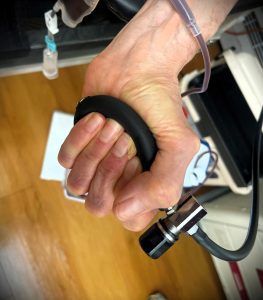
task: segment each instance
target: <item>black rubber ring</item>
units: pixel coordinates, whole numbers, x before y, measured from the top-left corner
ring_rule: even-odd
[[[97,112],[102,114],[107,118],[113,119],[123,126],[124,130],[128,133],[133,140],[135,144],[137,151],[137,155],[140,160],[142,165],[143,171],[147,171],[151,169],[150,168],[155,158],[157,152],[157,148],[155,139],[149,128],[140,116],[129,106],[125,103],[111,96],[100,95],[98,96],[92,96],[85,98],[77,104],[74,120],[74,125],[82,118],[88,114],[92,112]]]

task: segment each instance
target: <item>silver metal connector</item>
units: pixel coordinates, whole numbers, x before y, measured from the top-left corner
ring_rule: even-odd
[[[188,231],[195,225],[205,216],[207,212],[206,211],[197,201],[194,196],[189,196],[178,208],[175,213],[169,216],[162,220],[162,222],[167,229],[174,235],[178,235],[181,232],[186,232]]]
[[[187,233],[190,235],[195,233],[198,228],[197,223],[206,215],[206,211],[197,201],[194,197],[190,195],[190,196],[185,199],[183,203],[178,206],[173,213],[171,213],[172,209],[165,209],[167,215],[156,223],[151,226],[140,238],[140,244],[143,250],[152,258],[156,259],[163,255],[178,239],[181,232]]]

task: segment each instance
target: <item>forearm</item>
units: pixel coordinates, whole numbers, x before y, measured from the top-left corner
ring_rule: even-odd
[[[159,98],[167,105],[169,104],[175,111],[180,111],[181,101],[180,92],[178,84],[178,75],[181,70],[192,58],[198,50],[199,46],[192,34],[182,20],[177,12],[171,4],[170,0],[148,0],[144,6],[139,12],[123,29],[115,38],[111,44],[89,65],[83,95],[95,95],[100,94],[103,86],[103,93],[123,100],[133,107],[136,111],[141,112],[141,116],[150,122],[154,123],[155,114],[148,113],[151,109],[151,101],[147,102],[145,99],[152,98],[149,96],[159,93]],[[211,37],[216,31],[234,5],[237,0],[222,0],[219,5],[217,0],[187,0],[188,3],[193,13],[205,39]],[[99,68],[100,76],[94,77]]]
[[[110,77],[114,85],[114,90],[122,90],[124,85],[129,82],[133,82],[137,85],[136,78],[143,83],[148,80],[157,82],[170,89],[172,95],[175,88],[172,83],[176,84],[178,75],[181,70],[193,57],[199,49],[199,46],[189,29],[185,25],[177,12],[171,4],[169,0],[148,0],[138,13],[123,29],[113,41],[103,52],[98,58],[100,65],[112,65],[111,75],[107,74],[107,82]],[[204,1],[194,0],[188,0],[187,2],[193,13],[205,39],[209,39],[216,31],[234,5],[237,0],[222,0],[219,5],[217,0],[208,0]]]

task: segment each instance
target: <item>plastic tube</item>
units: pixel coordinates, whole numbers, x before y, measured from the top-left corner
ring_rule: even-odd
[[[200,47],[203,58],[204,64],[205,73],[203,83],[201,88],[192,88],[185,92],[181,94],[182,97],[193,94],[205,92],[207,90],[210,78],[211,72],[210,57],[208,49],[204,39],[198,26],[196,22],[196,20],[190,8],[186,2],[185,0],[170,0],[171,4],[173,5],[180,16],[185,23],[186,25],[191,31],[193,35],[196,39]]]
[[[210,79],[211,71],[210,57],[208,49],[206,44],[203,38],[202,34],[198,34],[200,35],[195,36],[200,46],[202,55],[203,56],[204,66],[204,70],[205,68],[203,83],[201,88],[191,88],[187,91],[181,94],[182,97],[193,94],[202,93],[206,91],[208,87]]]

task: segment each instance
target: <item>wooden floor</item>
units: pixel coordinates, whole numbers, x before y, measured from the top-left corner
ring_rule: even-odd
[[[85,66],[60,69],[60,77],[53,81],[48,81],[39,73],[4,78],[0,78],[0,300],[22,300],[59,299],[82,300],[86,299],[99,300],[145,300],[150,293],[157,291],[163,292],[171,300],[202,299],[225,299],[221,286],[209,255],[187,237],[182,237],[178,244],[158,261],[150,260],[138,247],[138,234],[126,231],[112,216],[101,219],[97,219],[88,214],[82,205],[64,199],[60,183],[43,181],[39,178],[52,112],[56,110],[73,113],[75,105],[80,96]]]

